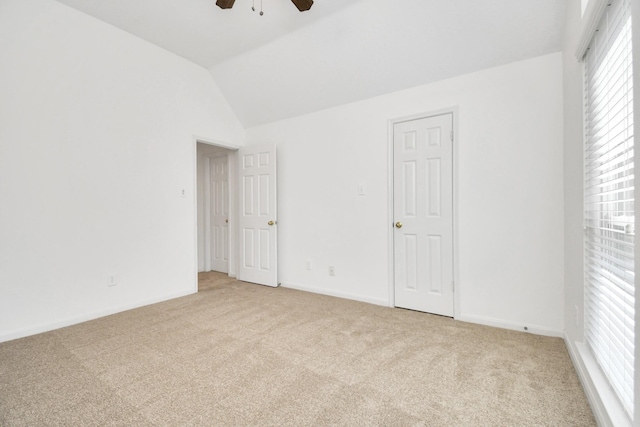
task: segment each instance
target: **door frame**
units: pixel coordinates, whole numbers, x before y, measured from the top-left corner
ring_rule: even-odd
[[[197,144],[200,143],[222,148],[229,150],[228,157],[228,163],[229,167],[228,171],[229,187],[229,246],[228,275],[235,278],[237,274],[238,244],[237,228],[238,210],[238,200],[237,191],[231,191],[237,187],[238,180],[237,159],[237,153],[241,146],[230,144],[217,140],[201,136],[193,135],[192,140],[192,160],[194,168],[193,175],[193,215],[194,223],[193,230],[195,254],[194,259],[194,284],[195,292],[198,291],[198,201],[197,193],[198,187],[198,161]]]
[[[455,320],[460,316],[460,312],[462,287],[460,283],[458,267],[459,263],[458,224],[458,148],[459,134],[458,130],[459,110],[457,106],[390,119],[387,122],[388,133],[387,137],[388,161],[388,220],[386,225],[388,232],[388,259],[389,307],[395,307],[395,274],[394,251],[394,230],[393,226],[394,220],[394,126],[400,123],[428,118],[446,114],[452,114],[453,124],[452,158],[453,176],[452,192],[453,212],[453,227],[452,231],[453,249],[453,278],[454,282],[453,305],[453,316]]]

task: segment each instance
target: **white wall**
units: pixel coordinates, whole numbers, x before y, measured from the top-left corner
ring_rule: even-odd
[[[147,303],[196,291],[195,190],[195,149],[193,134],[241,145],[245,133],[206,70],[168,52],[51,0],[0,0],[0,341],[22,336]],[[116,273],[118,285],[107,287],[107,276]],[[181,188],[186,190],[186,197],[180,197]]]
[[[452,107],[458,107],[457,159],[458,265],[459,319],[520,329],[527,325],[531,331],[560,335],[564,327],[563,310],[563,168],[562,54],[556,53],[297,117],[247,129],[247,143],[276,142],[278,147],[279,241],[279,279],[285,285],[382,304],[389,302],[388,235],[388,160],[387,120]],[[367,195],[357,196],[358,183],[366,184]],[[328,277],[328,265],[335,265],[336,277]],[[306,270],[305,259],[312,260],[312,270]]]

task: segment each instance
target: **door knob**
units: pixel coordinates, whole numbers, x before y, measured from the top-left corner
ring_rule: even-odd
[[[227,219],[225,219],[225,223],[228,223],[230,221]]]
[[[271,221],[268,222],[269,227],[270,226],[272,226],[276,223],[275,222],[271,220]]]
[[[402,228],[403,224],[400,222],[396,222],[395,225],[396,228]]]

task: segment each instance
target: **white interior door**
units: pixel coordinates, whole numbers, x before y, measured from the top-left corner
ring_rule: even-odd
[[[276,152],[275,145],[246,147],[239,150],[239,181],[240,189],[239,212],[239,248],[238,279],[244,281],[277,287],[277,210],[276,187]]]
[[[445,114],[437,116],[394,124],[394,279],[395,306],[453,317],[453,114]]]
[[[210,165],[211,187],[211,239],[212,246],[211,255],[211,270],[227,273],[228,269],[229,239],[229,229],[228,225],[229,213],[229,189],[228,166],[228,159],[226,155],[224,157],[210,158]]]

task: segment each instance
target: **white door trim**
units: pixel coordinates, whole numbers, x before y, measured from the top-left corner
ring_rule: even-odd
[[[192,206],[193,212],[193,222],[194,250],[193,280],[195,293],[198,291],[198,210],[197,205],[198,165],[197,144],[201,143],[223,148],[230,150],[229,157],[229,187],[234,189],[237,182],[236,154],[240,147],[235,145],[209,138],[196,135],[192,135],[192,155],[193,173],[192,190],[193,202]],[[237,243],[237,218],[238,214],[237,205],[237,195],[235,191],[229,191],[229,216],[230,220],[229,227],[229,276],[236,277]]]
[[[395,291],[394,286],[395,282],[394,259],[394,228],[392,227],[394,220],[394,124],[446,114],[452,114],[453,118],[453,189],[453,275],[455,283],[453,317],[457,319],[460,315],[460,303],[462,288],[460,283],[458,267],[459,263],[458,224],[458,203],[457,199],[458,189],[458,118],[458,106],[444,109],[397,118],[388,120],[387,150],[388,154],[388,190],[388,220],[386,225],[388,232],[388,277],[389,307],[395,307]]]

